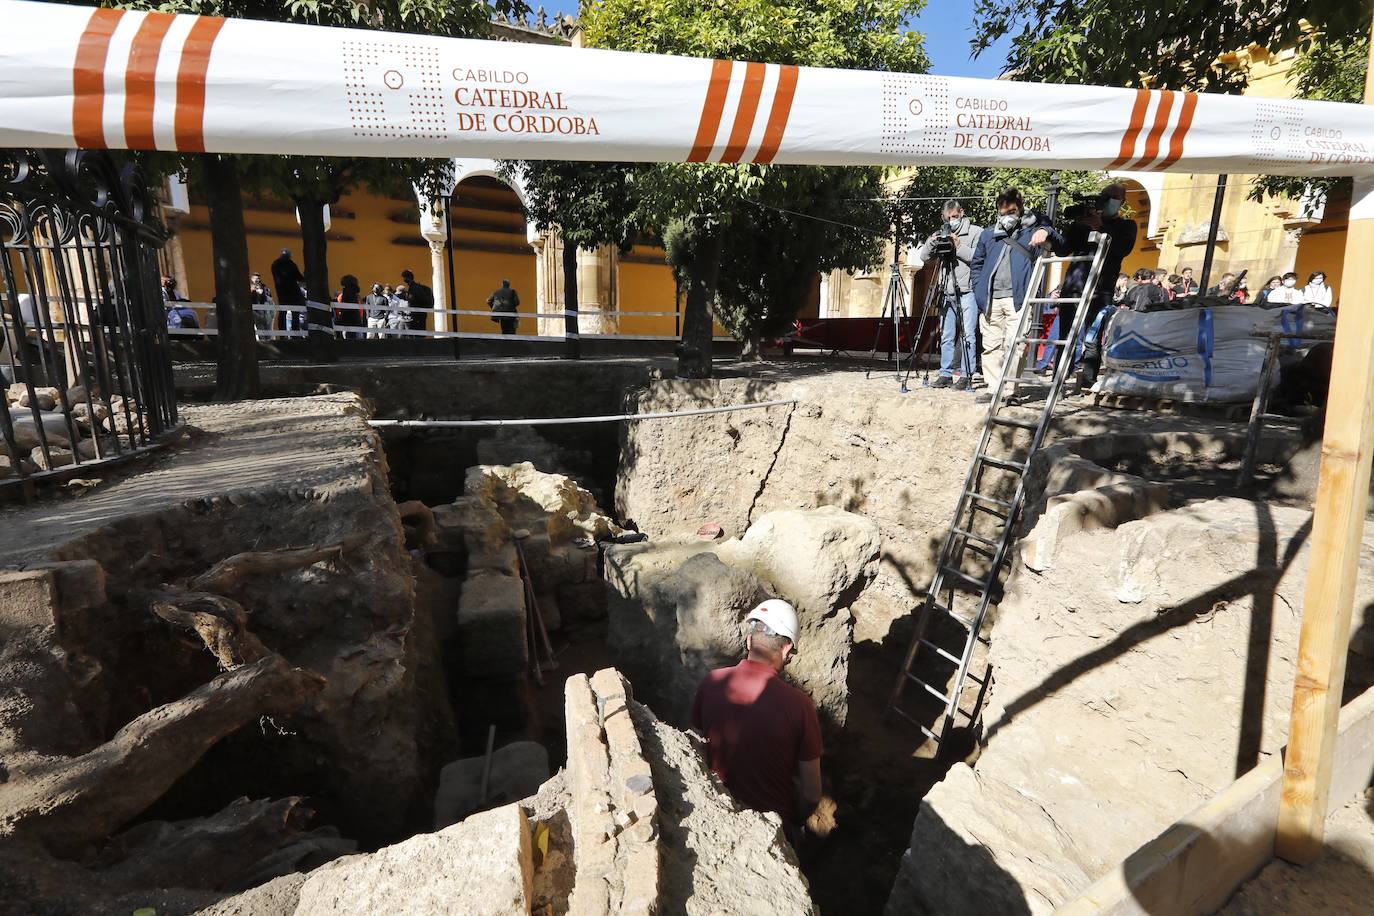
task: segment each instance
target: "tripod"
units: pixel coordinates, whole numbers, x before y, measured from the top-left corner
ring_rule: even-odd
[[[926,325],[933,311],[939,323],[943,317],[945,289],[954,288],[954,274],[956,259],[953,254],[941,254],[935,281],[927,290],[920,322],[912,342],[912,357],[907,370],[907,378],[903,380],[902,391],[907,392],[907,381],[917,358],[920,354],[920,343],[924,336]],[[964,326],[962,312],[956,312],[955,352],[961,355],[961,363],[968,362],[964,355]],[[929,364],[924,367],[922,385],[929,388]],[[970,377],[972,366],[962,365],[965,377]],[[961,308],[956,291],[954,309]],[[942,327],[937,322],[937,334],[942,332]],[[932,336],[932,348],[936,339]]]
[[[903,376],[900,334],[903,321],[909,325],[910,317],[908,309],[906,291],[901,275],[897,255],[898,246],[894,245],[893,259],[890,266],[890,273],[872,349],[869,355],[870,359],[875,359],[884,327],[884,320],[890,324],[892,333],[888,359],[893,362],[894,376],[901,385],[901,392],[907,393],[906,380]],[[866,378],[871,377],[871,368],[866,374]]]

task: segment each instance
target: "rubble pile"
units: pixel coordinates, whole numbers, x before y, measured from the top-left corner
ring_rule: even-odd
[[[566,476],[540,472],[527,462],[510,466],[478,465],[467,470],[464,495],[449,504],[432,507],[433,541],[427,548],[429,566],[462,581],[454,623],[459,672],[467,688],[486,698],[481,705],[489,720],[511,728],[523,725],[522,684],[531,667],[531,606],[538,606],[538,621],[547,631],[605,616],[605,599],[598,561],[598,541],[625,533],[599,510],[591,494]]]
[[[89,397],[85,387],[71,387],[64,392],[54,387],[35,387],[31,395],[28,385],[16,382],[4,390],[4,408],[8,411],[17,450],[0,436],[0,478],[12,476],[20,471],[29,474],[74,464],[77,458],[89,460],[116,454],[115,436],[129,436],[131,419],[135,430],[139,424],[137,402],[116,394],[107,402],[99,393]],[[70,423],[61,410],[63,394],[73,417]],[[48,445],[47,455],[41,446]]]

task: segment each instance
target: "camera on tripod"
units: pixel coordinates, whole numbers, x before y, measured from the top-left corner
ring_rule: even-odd
[[[944,258],[954,257],[957,250],[957,241],[948,226],[941,226],[931,241],[931,251],[934,256]]]

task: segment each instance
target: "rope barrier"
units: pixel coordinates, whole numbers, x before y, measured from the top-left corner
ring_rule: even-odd
[[[379,419],[369,420],[369,425],[375,428],[451,428],[580,424],[627,421],[631,422],[715,414],[796,404],[796,398],[755,403],[676,411],[581,417],[464,420],[413,420]]]

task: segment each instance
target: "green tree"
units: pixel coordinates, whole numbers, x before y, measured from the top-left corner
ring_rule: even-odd
[[[556,161],[503,161],[498,168],[502,177],[511,182],[519,181],[524,189],[526,215],[542,231],[559,230],[563,241],[562,261],[565,311],[576,312],[578,307],[577,252],[582,249],[593,250],[611,243],[624,252],[630,249],[636,234],[634,221],[637,202],[631,168],[615,163]],[[567,354],[574,359],[580,354],[576,338],[577,318],[570,315],[565,320],[569,333]]]
[[[921,35],[903,26],[924,7],[925,0],[722,0],[707,4],[690,0],[598,0],[584,10],[581,21],[588,45],[623,50],[813,66],[913,72],[929,69]],[[685,280],[686,296],[679,360],[679,374],[701,378],[711,375],[711,307],[717,303],[723,253],[731,249],[725,277],[747,277],[747,270],[737,270],[733,260],[738,239],[759,237],[763,218],[755,202],[766,200],[786,210],[806,212],[805,188],[820,184],[801,177],[807,169],[768,165],[674,164],[641,167],[634,172],[639,191],[639,224],[663,228],[669,240],[669,261]],[[759,279],[744,296],[739,283],[727,283],[728,303],[720,303],[722,315],[730,314],[735,328],[763,327],[759,319],[743,317],[766,301],[777,305],[777,298],[762,291],[766,281]],[[810,267],[798,261],[789,268],[797,275],[818,270],[831,250],[823,245]],[[790,239],[773,237],[774,246],[785,248]],[[779,320],[774,309],[767,320]],[[754,261],[755,271],[766,265]]]
[[[745,358],[758,357],[760,338],[784,332],[811,294],[819,273],[872,266],[880,261],[890,225],[879,176],[875,168],[781,168],[762,184],[756,197],[745,200],[751,206],[724,230],[714,312],[718,320],[743,344]],[[674,247],[671,238],[667,247],[671,255]]]
[[[210,212],[219,346],[216,395],[223,399],[256,397],[259,389],[242,200],[244,191],[273,193],[295,201],[300,209],[308,293],[317,302],[330,299],[322,209],[352,187],[392,188],[435,181],[437,167],[433,160],[381,159],[343,159],[279,156],[258,157],[207,153],[184,157],[181,166],[195,185],[204,191]],[[524,15],[530,10],[524,0],[102,0],[97,5],[129,9],[219,16],[452,36],[480,36],[486,34],[493,13]],[[316,348],[328,343],[317,338]]]
[[[1119,0],[977,0],[972,50],[979,54],[1005,35],[1013,37],[1005,68],[1019,80],[1233,92],[1245,88],[1246,71],[1217,65],[1218,55],[1255,45],[1268,48],[1294,47],[1303,52],[1322,34],[1330,41],[1340,43],[1364,36],[1369,24],[1369,3],[1356,0],[1219,0],[1207,4],[1191,0],[1152,0],[1142,3],[1124,3]]]

